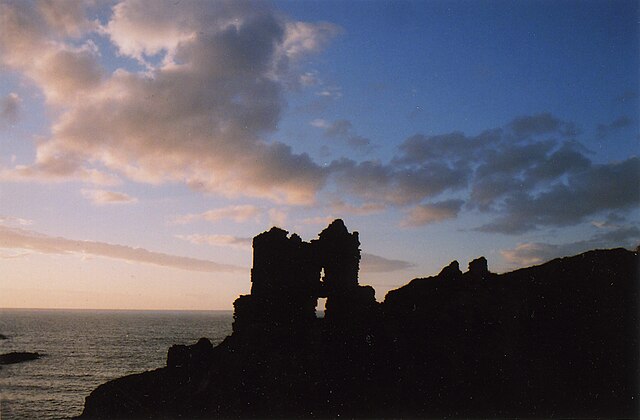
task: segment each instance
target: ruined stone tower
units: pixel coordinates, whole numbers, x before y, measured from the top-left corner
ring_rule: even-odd
[[[366,316],[367,311],[376,306],[374,289],[369,286],[358,286],[358,275],[360,256],[358,232],[349,233],[342,220],[337,219],[319,234],[319,238],[305,243],[296,233],[288,237],[288,232],[276,227],[253,238],[253,267],[251,273],[251,294],[239,297],[234,303],[234,332],[252,331],[299,330],[307,327],[316,320],[315,308],[319,297],[327,297],[325,317],[329,322],[342,323]]]

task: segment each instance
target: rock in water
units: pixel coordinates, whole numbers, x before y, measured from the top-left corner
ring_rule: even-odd
[[[27,361],[39,359],[42,355],[36,352],[35,353],[27,352],[13,352],[0,355],[0,364],[3,365],[10,364],[19,363]]]

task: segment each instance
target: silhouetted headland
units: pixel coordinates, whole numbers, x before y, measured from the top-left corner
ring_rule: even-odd
[[[192,346],[174,345],[169,349],[166,368],[120,378],[101,385],[87,397],[82,418],[333,417],[635,417],[638,413],[638,280],[639,254],[623,249],[597,250],[500,275],[490,272],[484,256],[472,261],[464,274],[455,260],[435,277],[414,279],[404,287],[388,292],[383,303],[376,302],[373,287],[358,285],[360,254],[358,232],[350,233],[341,220],[336,220],[310,242],[276,227],[255,237],[251,294],[236,299],[232,334],[215,348],[205,337]],[[326,297],[326,317],[317,319],[315,309],[320,297]]]

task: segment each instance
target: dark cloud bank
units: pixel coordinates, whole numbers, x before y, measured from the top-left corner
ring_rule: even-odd
[[[575,225],[606,211],[626,211],[634,209],[640,200],[640,161],[636,155],[617,162],[599,163],[592,161],[589,151],[577,140],[578,131],[573,124],[562,121],[547,113],[515,119],[504,127],[487,130],[473,137],[459,132],[430,136],[418,134],[406,139],[399,147],[399,152],[388,164],[373,161],[357,162],[347,159],[336,161],[331,166],[332,174],[340,185],[351,194],[370,201],[380,200],[388,204],[411,207],[406,223],[413,226],[454,218],[463,210],[496,215],[492,221],[475,229],[479,231],[509,234],[518,234],[546,227],[561,227]]]

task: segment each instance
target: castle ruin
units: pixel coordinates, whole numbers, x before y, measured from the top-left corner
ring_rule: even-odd
[[[319,298],[326,298],[325,320],[337,325],[365,319],[376,309],[375,292],[372,287],[358,285],[358,276],[360,257],[358,232],[349,233],[342,220],[336,219],[319,234],[318,238],[305,243],[297,234],[288,235],[288,231],[275,227],[255,237],[253,241],[253,267],[251,271],[251,294],[240,296],[234,303],[234,334],[258,330],[272,332],[276,330],[298,331],[316,322],[316,307]]]

